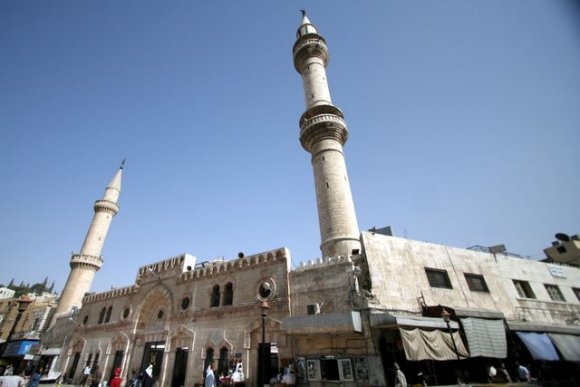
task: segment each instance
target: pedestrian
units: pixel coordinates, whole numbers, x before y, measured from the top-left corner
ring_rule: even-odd
[[[3,375],[5,376],[0,376],[0,387],[25,387],[26,383],[25,379],[21,376],[17,375]]]
[[[393,363],[393,367],[395,371],[395,381],[394,386],[397,387],[407,387],[407,383],[406,378],[397,362]]]
[[[213,361],[211,361],[208,366],[205,376],[205,383],[204,387],[216,387],[216,382],[214,372],[214,368]]]
[[[89,379],[91,372],[91,368],[89,364],[88,364],[84,367],[83,371],[83,374],[81,382],[81,386],[85,387],[86,386],[89,384]]]
[[[511,383],[512,381],[510,376],[503,362],[502,361],[497,371],[497,375],[498,379],[502,379],[500,381],[508,383]]]
[[[121,368],[115,368],[114,372],[114,376],[110,381],[109,386],[112,387],[121,387],[122,382],[122,378],[120,376],[121,372]]]
[[[36,367],[33,370],[31,375],[26,385],[28,387],[38,387],[41,377],[41,371],[40,373]]]
[[[98,364],[95,364],[93,368],[91,374],[91,380],[90,387],[99,387],[102,376],[102,374]]]
[[[519,381],[526,382],[531,381],[531,377],[530,372],[527,367],[526,367],[518,362],[516,362],[517,372],[519,380]]]
[[[154,383],[153,372],[153,366],[151,363],[142,374],[142,387],[152,387]]]
[[[10,364],[9,363],[5,370],[4,374],[5,376],[9,376],[13,375],[13,366]]]

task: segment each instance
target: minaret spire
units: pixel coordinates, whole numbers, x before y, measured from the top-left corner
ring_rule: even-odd
[[[58,306],[54,315],[51,325],[53,325],[57,318],[67,314],[75,307],[80,308],[85,294],[90,290],[95,274],[103,264],[101,253],[107,234],[113,218],[119,211],[118,201],[121,190],[121,184],[123,168],[125,161],[125,159],[112,179],[106,187],[103,198],[95,202],[94,209],[95,213],[79,254],[73,254],[70,262],[71,270],[68,278],[61,295]]]
[[[297,39],[293,48],[294,66],[302,77],[306,109],[300,120],[300,143],[312,156],[321,239],[321,249],[323,256],[352,255],[360,251],[360,235],[344,157],[343,147],[349,135],[342,111],[332,104],[325,69],[329,60],[328,48],[324,39],[302,9],[302,20],[297,32]]]

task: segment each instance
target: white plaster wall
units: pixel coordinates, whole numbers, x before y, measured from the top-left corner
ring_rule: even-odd
[[[420,312],[418,298],[423,296],[427,305],[443,304],[453,307],[473,308],[503,312],[507,319],[522,319],[521,310],[545,310],[537,315],[529,314],[526,319],[546,322],[546,314],[549,322],[564,323],[565,314],[580,310],[580,304],[572,288],[580,288],[580,269],[572,267],[563,267],[566,278],[554,277],[548,269],[548,264],[526,259],[511,257],[501,254],[496,255],[459,248],[365,232],[361,235],[363,246],[367,258],[372,285],[372,293],[377,296],[381,308]],[[432,288],[428,283],[425,268],[447,270],[453,289]],[[464,273],[483,275],[490,293],[471,291],[468,287]],[[514,279],[528,281],[537,299],[520,299],[513,283]],[[557,284],[565,297],[566,302],[555,302],[551,300],[543,284]],[[545,313],[546,309],[563,311],[556,313]]]

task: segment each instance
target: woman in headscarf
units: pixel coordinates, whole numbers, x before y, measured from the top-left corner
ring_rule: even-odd
[[[120,376],[121,372],[121,368],[115,368],[114,372],[114,376],[111,380],[109,386],[112,387],[121,387],[122,379]]]
[[[213,366],[213,361],[211,361],[206,371],[205,380],[205,387],[216,387],[216,383],[215,376],[213,371],[214,365]]]

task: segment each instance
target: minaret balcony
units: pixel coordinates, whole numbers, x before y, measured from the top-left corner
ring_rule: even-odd
[[[304,36],[295,42],[293,49],[294,64],[297,71],[301,73],[302,64],[307,58],[315,56],[321,58],[324,62],[325,67],[328,63],[329,57],[328,48],[324,39],[322,36],[315,34],[310,34]]]
[[[343,118],[342,112],[336,107],[332,105],[322,105],[310,109],[301,116],[300,123],[301,130],[300,133],[300,139],[301,143],[306,150],[310,152],[314,143],[324,139],[331,139],[336,141],[343,145],[347,141],[348,133],[346,122]]]
[[[99,211],[103,211],[108,212],[114,215],[116,215],[119,211],[119,205],[114,202],[106,200],[99,200],[95,202],[94,209],[95,212]]]
[[[82,266],[84,266],[99,270],[103,263],[102,257],[84,254],[73,254],[70,263],[71,268]]]

